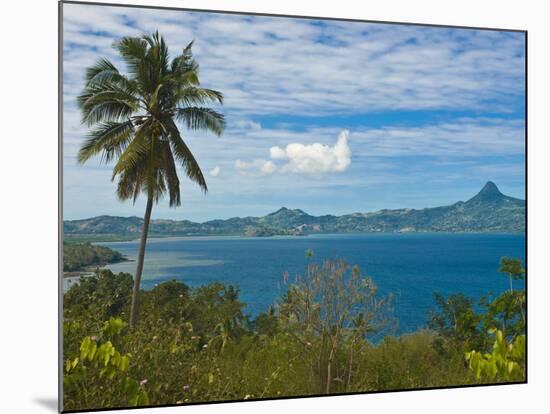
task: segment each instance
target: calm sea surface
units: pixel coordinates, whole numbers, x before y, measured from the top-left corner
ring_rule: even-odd
[[[508,278],[498,272],[500,256],[507,256],[525,258],[525,236],[520,234],[370,234],[320,235],[300,237],[247,238],[241,237],[216,237],[152,239],[148,241],[142,285],[146,290],[163,281],[177,279],[193,287],[216,281],[239,286],[241,300],[247,304],[246,313],[253,316],[268,309],[287,289],[282,280],[283,272],[289,272],[289,280],[303,272],[307,264],[305,253],[308,248],[314,251],[314,260],[341,258],[359,266],[364,274],[373,278],[381,294],[390,293],[395,294],[394,315],[398,320],[398,334],[413,331],[425,325],[428,311],[435,308],[433,293],[439,292],[445,295],[460,292],[477,299],[488,293],[498,294],[508,288]],[[138,242],[103,243],[131,258],[136,259]],[[114,271],[135,272],[135,262],[127,262],[107,266]],[[517,288],[524,282],[517,282]]]

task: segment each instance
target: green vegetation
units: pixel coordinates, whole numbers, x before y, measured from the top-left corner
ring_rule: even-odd
[[[310,263],[305,271],[270,310],[252,319],[244,315],[237,288],[216,283],[192,289],[180,282],[171,281],[160,284],[150,291],[140,291],[141,317],[134,330],[127,328],[133,282],[131,275],[103,270],[71,287],[64,297],[64,349],[65,375],[64,408],[68,410],[139,405],[181,404],[197,402],[344,393],[517,381],[525,380],[525,324],[522,325],[525,303],[509,297],[510,291],[491,301],[487,299],[477,303],[461,295],[436,296],[437,310],[431,313],[427,329],[398,337],[392,335],[392,297],[380,295],[371,279],[342,260],[313,263],[313,252],[309,250],[305,253]]]
[[[223,103],[221,92],[200,87],[197,64],[192,55],[192,42],[185,47],[182,53],[170,61],[168,48],[163,38],[158,32],[150,36],[124,37],[113,45],[128,68],[128,74],[124,74],[111,62],[104,57],[86,70],[84,89],[78,100],[83,122],[91,128],[88,139],[81,147],[78,154],[78,162],[83,163],[100,154],[102,161],[108,162],[116,160],[111,180],[118,180],[116,193],[119,199],[136,201],[141,193],[147,200],[143,223],[140,227],[141,237],[134,282],[129,323],[133,330],[137,321],[139,306],[139,292],[148,231],[153,204],[168,194],[170,207],[180,206],[180,184],[177,171],[177,164],[181,166],[190,180],[198,184],[203,191],[207,192],[207,184],[198,163],[180,133],[176,121],[181,121],[191,130],[207,130],[221,136],[225,126],[224,116],[214,110],[203,106],[209,103]]]
[[[89,405],[88,398],[92,398],[95,403],[100,403],[96,407],[109,406],[112,400],[126,400],[129,406],[147,405],[149,402],[147,393],[143,386],[144,382],[139,383],[127,375],[131,354],[121,355],[112,342],[118,340],[118,335],[126,325],[120,318],[111,318],[104,325],[100,333],[99,338],[87,336],[81,342],[78,356],[73,359],[67,359],[65,363],[64,385],[66,392],[81,395],[85,406]],[[117,390],[113,395],[106,393],[99,397],[100,401],[95,398],[99,396],[87,391],[99,385],[100,388],[104,386],[113,387]],[[70,331],[71,327],[67,326],[64,331]]]
[[[466,359],[469,363],[469,367],[474,371],[478,379],[484,378],[493,381],[497,380],[502,381],[520,381],[525,378],[526,360],[526,336],[523,334],[516,337],[513,343],[508,343],[501,330],[492,330],[490,333],[496,332],[496,337],[491,353],[483,353],[474,350],[466,353]]]
[[[125,261],[126,259],[122,254],[107,247],[93,245],[89,243],[63,243],[63,268],[64,272],[73,272],[93,269],[107,264]]]

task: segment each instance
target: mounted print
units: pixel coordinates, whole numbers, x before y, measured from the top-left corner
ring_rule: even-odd
[[[517,383],[526,383],[526,34],[521,31],[82,3],[61,2],[60,55],[61,158],[60,171],[60,396],[63,412],[140,407],[151,407]]]

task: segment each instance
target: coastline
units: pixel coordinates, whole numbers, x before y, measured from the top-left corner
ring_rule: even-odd
[[[81,269],[69,271],[63,271],[63,278],[80,277],[84,274],[94,274],[96,270],[105,268],[107,265],[129,262],[135,262],[135,260],[124,257],[123,259],[114,261],[107,261],[103,262],[93,265],[86,266]]]
[[[361,231],[357,232],[321,233],[312,233],[297,235],[283,235],[255,236],[240,234],[168,234],[164,235],[160,234],[149,235],[147,240],[171,240],[186,239],[190,240],[225,239],[255,239],[259,240],[266,239],[285,239],[304,238],[322,236],[339,236],[362,235],[409,235],[430,234],[453,235],[478,234],[498,234],[523,235],[527,234],[525,230],[519,231],[435,231],[377,231],[369,232]],[[109,234],[106,238],[98,237],[90,237],[81,234],[73,236],[66,237],[65,242],[76,243],[84,243],[88,242],[94,245],[108,245],[114,243],[134,243],[139,241],[139,234],[133,235],[115,235]]]

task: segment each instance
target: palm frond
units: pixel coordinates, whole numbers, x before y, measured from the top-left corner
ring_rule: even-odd
[[[219,104],[223,104],[223,94],[220,92],[214,90],[192,86],[185,86],[177,91],[175,98],[176,104],[181,104],[184,106],[192,106],[201,105],[210,102],[218,102]]]
[[[180,184],[174,159],[170,146],[168,142],[164,141],[162,146],[163,168],[165,179],[167,186],[169,197],[169,201],[170,207],[175,207],[181,205],[180,190]]]
[[[83,94],[77,97],[77,102],[81,110],[82,118],[82,122],[90,126],[98,122],[117,121],[127,118],[140,109],[140,103],[138,98],[128,91],[118,85],[111,83],[97,83],[86,87]]]
[[[100,58],[94,65],[86,69],[85,79],[86,83],[90,83],[97,76],[102,73],[115,73],[120,75],[120,73],[114,64],[105,58]]]
[[[188,44],[183,50],[182,56],[185,56],[191,58],[192,56],[192,47],[195,41],[196,40],[192,40],[192,41],[188,43]]]
[[[186,108],[177,108],[175,114],[177,119],[185,123],[187,128],[195,130],[208,130],[214,133],[218,136],[222,134],[225,128],[225,120],[224,115],[219,113],[212,109],[203,107],[188,107]]]
[[[81,147],[78,153],[78,162],[83,163],[96,155],[101,154],[103,162],[109,162],[116,156],[120,156],[132,138],[134,127],[132,121],[130,120],[121,123],[117,122],[104,122],[99,124],[95,129],[91,130],[86,141]]]
[[[105,59],[101,59],[92,67],[88,68],[86,75],[86,90],[91,91],[100,88],[107,88],[111,85],[116,85],[117,89],[122,90],[126,93],[135,97],[137,95],[139,86],[136,81],[130,79],[126,76],[120,73],[116,67],[110,62]]]
[[[164,84],[160,83],[152,94],[148,101],[148,105],[147,110],[150,112],[152,112],[158,108],[158,103],[160,99],[161,101],[162,95],[159,99],[159,95],[161,95],[161,90]]]
[[[152,145],[151,140],[147,137],[150,132],[150,123],[148,122],[142,125],[136,132],[132,140],[118,159],[113,169],[112,176],[112,180],[114,180],[116,176],[122,173],[126,169],[130,169],[134,168],[141,163],[142,164],[149,156],[148,152],[151,150]]]
[[[171,67],[171,73],[178,75],[186,73],[191,71],[196,73],[198,70],[198,63],[193,59],[192,54],[192,47],[195,41],[191,41],[183,50],[182,54],[176,57],[172,60]]]
[[[125,37],[114,43],[114,46],[119,52],[127,66],[132,80],[134,80],[138,83],[143,94],[149,94],[155,87],[155,86],[151,78],[151,64],[148,43],[143,37]]]
[[[150,36],[144,36],[142,37],[148,45],[146,56],[148,63],[147,70],[148,68],[149,81],[153,87],[159,84],[163,76],[168,72],[168,49],[163,37],[159,35],[158,31]]]
[[[117,186],[117,196],[122,202],[132,198],[134,205],[142,190],[143,182],[143,167],[137,164],[132,167],[129,167],[123,170],[119,175]]]
[[[188,70],[180,73],[176,72],[171,72],[164,77],[162,81],[163,84],[170,82],[172,85],[173,90],[179,90],[186,86],[197,86],[200,84],[197,71],[195,70]]]
[[[117,49],[132,74],[135,76],[139,73],[143,65],[147,51],[147,43],[144,39],[137,37],[125,37],[114,43],[114,48]]]
[[[166,125],[169,132],[169,137],[173,153],[176,160],[181,164],[189,178],[200,186],[204,193],[208,191],[208,190],[206,181],[198,163],[194,157],[191,151],[182,138],[177,127],[171,117],[166,120]]]

